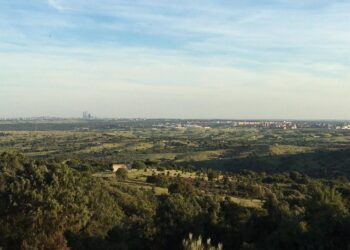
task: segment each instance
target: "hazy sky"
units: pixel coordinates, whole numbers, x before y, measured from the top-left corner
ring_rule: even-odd
[[[0,0],[0,117],[37,116],[80,116],[84,109],[99,117],[158,117],[191,118],[274,118],[317,119],[350,119],[350,2],[334,0],[181,0],[137,0]]]

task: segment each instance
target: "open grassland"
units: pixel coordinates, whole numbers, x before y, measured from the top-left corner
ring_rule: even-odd
[[[127,160],[129,156],[133,159],[141,159],[187,161],[201,161],[219,158],[229,158],[246,157],[253,153],[257,155],[276,155],[306,153],[321,149],[337,149],[350,147],[350,133],[342,131],[332,131],[324,129],[285,130],[251,129],[234,128],[226,129],[176,129],[159,128],[155,129],[89,131],[5,131],[0,134],[0,151],[11,150],[19,150],[26,155],[32,157],[81,157],[92,156],[96,158],[107,158],[115,161],[122,160]]]
[[[336,175],[340,173],[348,175],[348,159],[343,159],[347,155],[342,155],[341,151],[350,149],[350,131],[323,129],[300,129],[296,130],[241,128],[213,128],[209,129],[199,128],[140,128],[130,129],[71,130],[33,131],[1,131],[0,136],[0,151],[17,151],[29,157],[36,159],[53,159],[87,161],[89,166],[93,160],[92,167],[101,166],[97,170],[107,169],[109,164],[122,162],[129,163],[136,161],[152,161],[159,165],[166,166],[172,165],[183,166],[193,166],[197,168],[218,168],[222,170],[230,170],[237,171],[243,169],[251,169],[261,171],[277,171],[293,169],[299,171],[304,171],[315,173],[314,169],[319,169],[317,176],[328,175],[328,172],[323,170],[325,164],[327,168],[333,168],[332,172]],[[330,156],[325,156],[326,160],[321,161],[318,155],[320,151],[327,152],[341,152]],[[339,169],[334,169],[331,159],[342,161],[336,164]]]

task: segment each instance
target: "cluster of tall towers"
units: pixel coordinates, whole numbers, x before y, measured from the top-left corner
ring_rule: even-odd
[[[85,111],[83,113],[83,117],[81,118],[86,119],[87,119],[87,120],[92,118],[92,116],[89,112]]]

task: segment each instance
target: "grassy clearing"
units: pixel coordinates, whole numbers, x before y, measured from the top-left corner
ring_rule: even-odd
[[[225,154],[226,151],[224,150],[212,150],[210,151],[203,151],[191,152],[183,154],[180,154],[176,156],[176,161],[180,162],[185,161],[201,161],[213,159],[220,157]]]
[[[270,146],[270,153],[274,155],[282,155],[291,154],[306,153],[314,151],[314,148],[310,147],[301,146],[289,145],[274,145]]]
[[[168,189],[165,187],[159,187],[152,184],[146,182],[146,178],[154,174],[164,174],[171,177],[175,177],[179,175],[182,178],[197,178],[195,173],[184,172],[177,170],[171,170],[159,171],[156,169],[148,169],[146,170],[130,170],[128,173],[128,178],[125,180],[116,180],[114,172],[103,172],[95,173],[93,176],[101,178],[108,178],[110,182],[114,183],[121,183],[128,186],[133,187],[140,189],[147,190],[153,190],[157,196],[158,195],[168,194]],[[239,205],[247,207],[258,208],[262,207],[263,201],[256,199],[249,199],[230,196],[230,201]],[[222,176],[218,177],[221,178]],[[204,179],[207,180],[207,178]]]
[[[93,174],[94,177],[103,178],[108,178],[110,182],[117,182],[126,185],[141,189],[148,190],[152,190],[154,191],[156,195],[168,194],[168,189],[164,187],[158,187],[152,184],[146,182],[146,178],[154,173],[160,173],[160,171],[154,170],[149,170],[146,172],[143,170],[132,170],[128,172],[128,178],[125,180],[117,180],[115,177],[115,173],[111,172],[101,172]]]
[[[150,176],[154,174],[158,175],[159,174],[164,174],[171,177],[175,177],[179,175],[183,178],[194,178],[196,177],[195,173],[183,172],[179,170],[169,170],[159,171],[156,169],[147,169],[146,171],[144,170],[133,170],[129,171],[128,176],[129,179],[142,180],[146,180],[147,176]]]
[[[257,208],[261,208],[263,204],[263,201],[258,199],[249,199],[234,197],[231,196],[230,199],[232,202],[245,207]]]

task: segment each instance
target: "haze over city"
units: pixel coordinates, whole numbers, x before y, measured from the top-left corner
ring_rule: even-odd
[[[349,119],[350,89],[349,62],[350,55],[349,16],[350,2],[335,0],[331,1],[319,0],[292,1],[288,0],[238,1],[132,1],[32,0],[0,0],[0,117],[41,116],[80,117],[84,109],[99,117],[199,118],[268,119]]]

